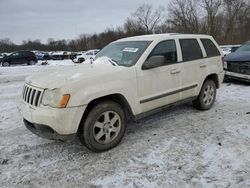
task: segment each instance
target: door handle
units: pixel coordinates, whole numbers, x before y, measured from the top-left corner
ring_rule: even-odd
[[[208,66],[206,64],[202,64],[201,63],[200,68],[204,68]]]
[[[169,72],[172,74],[177,74],[181,72],[181,71],[177,69],[174,69]]]

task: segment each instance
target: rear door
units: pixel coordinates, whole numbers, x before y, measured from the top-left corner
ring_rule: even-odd
[[[192,97],[197,96],[199,92],[198,89],[201,83],[200,79],[200,75],[202,70],[206,69],[206,62],[202,60],[204,55],[199,42],[196,38],[186,38],[182,39],[179,39],[179,43],[181,54],[182,52],[182,61],[180,65],[181,73],[181,84],[182,88],[181,99],[186,99]]]
[[[22,61],[21,59],[22,63],[28,63],[30,58],[30,52],[26,51],[22,51],[21,53],[21,57]]]
[[[204,64],[205,62],[206,67],[201,68],[200,71],[201,71],[200,78],[204,80],[207,76],[207,75],[214,74],[214,73],[218,74],[223,71],[222,65],[223,67],[222,60],[222,56],[220,52],[213,41],[214,40],[212,40],[208,38],[202,38],[200,39],[201,43],[201,46],[203,46],[205,53]]]

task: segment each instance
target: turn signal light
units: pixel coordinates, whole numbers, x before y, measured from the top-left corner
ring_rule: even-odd
[[[59,108],[66,108],[67,105],[70,98],[70,94],[64,94],[61,99],[60,101]]]

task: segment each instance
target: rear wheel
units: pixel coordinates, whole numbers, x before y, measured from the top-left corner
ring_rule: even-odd
[[[7,67],[11,65],[10,64],[9,62],[3,62],[2,65],[3,67]]]
[[[98,152],[108,150],[118,145],[124,135],[125,131],[125,117],[124,112],[120,105],[114,102],[110,101],[106,101],[98,104],[91,109],[85,121],[81,126],[78,133],[81,141],[86,147],[93,151]]]
[[[206,80],[203,85],[201,89],[200,93],[197,99],[193,101],[193,103],[194,107],[200,110],[209,110],[213,105],[216,98],[216,86],[214,81],[212,80]]]

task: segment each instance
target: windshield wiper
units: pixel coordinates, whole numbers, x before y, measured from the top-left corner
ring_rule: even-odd
[[[111,58],[109,58],[109,62],[114,66],[118,66],[117,61]]]

